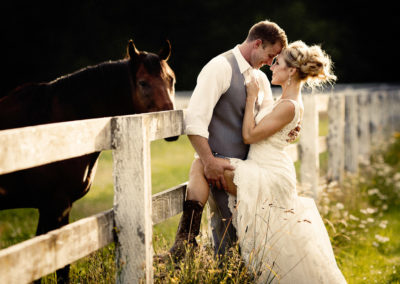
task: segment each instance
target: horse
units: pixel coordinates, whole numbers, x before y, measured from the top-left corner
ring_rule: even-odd
[[[24,84],[0,99],[0,130],[59,122],[169,110],[173,110],[175,75],[167,62],[171,52],[171,46],[168,40],[158,53],[153,53],[137,50],[131,39],[127,47],[127,56],[121,60],[104,62],[94,66],[90,66],[48,82]],[[39,221],[37,226],[36,235],[40,235],[61,227],[69,223],[69,216],[73,202],[83,197],[89,190],[92,184],[100,152],[90,154],[11,173],[0,175],[0,210],[15,208],[37,208],[39,212]],[[56,271],[59,283],[69,283],[69,265]]]

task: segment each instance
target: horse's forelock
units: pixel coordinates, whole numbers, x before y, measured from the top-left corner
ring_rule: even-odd
[[[153,53],[145,53],[147,54],[143,54],[142,63],[146,70],[151,74],[158,76],[158,75],[165,79],[171,78],[175,81],[175,75],[171,68],[169,66],[165,61],[166,60],[160,60],[159,56]]]

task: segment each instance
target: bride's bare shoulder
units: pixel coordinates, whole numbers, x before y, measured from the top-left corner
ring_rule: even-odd
[[[275,113],[279,115],[289,115],[289,116],[293,115],[292,117],[292,119],[295,114],[295,112],[296,106],[294,101],[285,99],[278,102],[274,109]]]

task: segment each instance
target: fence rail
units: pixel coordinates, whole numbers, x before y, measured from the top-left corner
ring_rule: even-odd
[[[184,134],[184,110],[162,112],[60,123],[0,131],[0,175],[52,162],[105,150],[113,149],[114,203],[113,209],[78,221],[44,235],[36,237],[0,251],[0,283],[27,283],[39,278],[87,255],[116,240],[116,261],[118,268],[117,283],[135,283],[142,279],[149,283],[153,281],[152,264],[152,225],[159,223],[181,212],[186,190],[186,183],[151,196],[150,142],[162,138]],[[367,162],[372,145],[388,137],[391,132],[400,130],[400,89],[386,89],[343,90],[332,95],[317,95],[303,96],[305,111],[302,126],[302,133],[299,142],[290,146],[287,150],[294,161],[301,160],[301,183],[308,186],[316,198],[318,194],[319,166],[319,153],[329,151],[328,174],[330,179],[341,180],[345,171],[357,172],[359,162]],[[327,112],[329,117],[329,135],[325,137],[318,137],[319,112]]]

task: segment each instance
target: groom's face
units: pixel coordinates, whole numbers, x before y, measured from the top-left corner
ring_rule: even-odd
[[[252,67],[258,69],[265,65],[271,65],[274,58],[281,52],[282,48],[281,44],[278,42],[274,43],[276,44],[268,44],[264,47],[261,42],[259,45],[255,46],[253,53],[251,57],[251,63]]]

